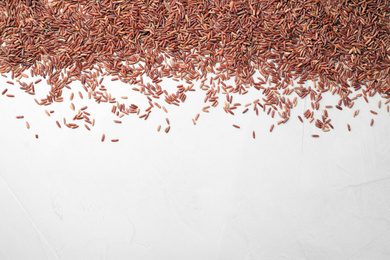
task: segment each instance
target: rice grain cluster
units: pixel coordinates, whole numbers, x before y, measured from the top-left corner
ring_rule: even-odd
[[[364,98],[366,102],[376,94],[381,95],[389,111],[390,92],[390,1],[385,0],[170,0],[5,0],[0,2],[0,73],[4,76],[11,75],[10,90],[15,80],[27,94],[35,95],[35,85],[44,79],[51,87],[46,96],[35,101],[41,106],[64,101],[63,88],[72,89],[72,81],[80,81],[84,89],[76,89],[81,99],[85,95],[99,103],[113,103],[112,112],[120,118],[126,115],[134,115],[146,120],[154,109],[162,109],[167,112],[166,106],[181,106],[191,91],[203,90],[205,94],[203,112],[208,112],[211,107],[222,106],[225,112],[234,115],[241,106],[245,114],[249,109],[258,114],[263,112],[277,119],[276,125],[285,124],[291,116],[290,111],[298,102],[297,98],[309,98],[312,106],[297,118],[302,121],[306,120],[325,132],[333,128],[326,109],[334,107],[340,110],[353,107],[355,99]],[[151,106],[142,110],[135,104],[120,103],[102,83],[105,76],[110,76],[132,86],[132,90],[143,93]],[[70,129],[79,128],[81,120],[88,131],[95,124],[85,107],[79,110],[71,122],[62,122]],[[260,97],[254,97],[252,102],[245,105],[233,102],[233,96],[246,94],[251,89],[258,91]],[[320,102],[325,91],[339,96],[339,103],[320,107]],[[165,77],[179,82],[175,92],[168,92],[161,83]],[[36,81],[27,83],[28,74],[40,77]],[[9,90],[5,89],[1,94],[10,97]],[[166,134],[171,129],[167,118]],[[234,86],[225,83],[234,78]],[[150,83],[143,82],[145,77],[150,78]],[[199,114],[192,121],[196,124]],[[311,87],[303,86],[307,81]],[[77,111],[72,103],[71,109]]]

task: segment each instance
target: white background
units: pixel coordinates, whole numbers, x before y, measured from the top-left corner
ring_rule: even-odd
[[[354,110],[329,110],[335,130],[322,134],[311,123],[301,124],[295,117],[309,107],[309,100],[299,102],[286,126],[276,127],[271,135],[268,129],[273,122],[263,113],[257,118],[253,112],[240,116],[228,116],[222,109],[222,104],[208,114],[202,112],[204,91],[191,92],[183,106],[178,109],[167,106],[169,113],[156,109],[146,122],[133,116],[124,117],[122,125],[113,124],[114,115],[110,113],[111,105],[97,105],[85,99],[81,101],[77,94],[81,88],[74,83],[75,101],[77,108],[88,105],[88,110],[96,120],[96,126],[89,132],[82,126],[78,129],[58,128],[55,121],[67,116],[68,122],[73,115],[68,101],[43,108],[35,104],[33,97],[6,83],[6,79],[1,76],[0,91],[7,88],[16,98],[0,97],[0,259],[133,259],[239,260],[260,259],[332,259],[390,259],[390,120],[385,108],[377,109],[378,97],[370,99],[369,105],[360,99],[354,107],[361,109],[358,117],[352,118]],[[131,86],[107,81],[107,88],[120,95],[129,95],[128,104],[144,102],[144,97],[131,91]],[[165,119],[168,115],[171,122],[171,131],[167,134],[155,131],[158,125],[166,126]],[[38,98],[42,98],[49,88],[42,83],[36,86]],[[193,125],[191,119],[201,112],[197,127]],[[49,117],[44,113],[44,109],[56,111]],[[370,108],[378,111],[380,115],[375,116],[369,113]],[[253,100],[259,94],[252,92],[247,98]],[[106,142],[100,143],[102,132],[106,133]],[[351,123],[352,131],[348,133],[346,123]],[[71,91],[65,91],[64,96],[67,101]],[[321,134],[319,139],[312,138],[311,134]],[[371,118],[375,119],[374,127],[369,126]],[[121,139],[117,144],[109,141],[116,138]],[[31,129],[26,129],[25,120],[30,123]],[[256,140],[252,138],[252,130],[256,130]],[[19,115],[24,115],[25,119],[14,119]],[[240,125],[241,129],[233,128],[232,124]],[[324,101],[336,100],[325,96]]]

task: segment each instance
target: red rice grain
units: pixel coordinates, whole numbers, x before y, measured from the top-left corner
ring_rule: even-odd
[[[189,93],[195,91],[194,82],[201,81],[199,89],[205,93],[203,112],[210,113],[210,108],[224,102],[223,109],[227,115],[245,114],[252,108],[257,117],[262,112],[272,117],[278,125],[285,124],[290,118],[292,109],[297,106],[298,99],[310,99],[310,109],[303,114],[306,120],[324,131],[333,129],[326,109],[336,108],[340,110],[353,107],[355,100],[363,98],[368,104],[370,98],[379,93],[389,113],[390,92],[390,52],[385,46],[390,46],[390,5],[388,0],[364,0],[358,3],[347,1],[291,1],[245,0],[223,1],[210,0],[194,1],[127,1],[119,0],[91,1],[84,0],[68,1],[13,0],[0,2],[1,25],[0,72],[2,76],[11,78],[5,83],[19,86],[25,92],[35,96],[35,85],[45,79],[50,88],[40,100],[34,99],[38,105],[47,106],[64,100],[63,93],[65,88],[76,91],[82,100],[84,95],[71,84],[75,81],[81,82],[80,90],[86,90],[89,99],[99,103],[113,104],[112,113],[121,118],[132,114],[146,121],[155,107],[168,111],[160,102],[177,107],[184,103]],[[145,96],[150,106],[145,109],[133,104],[121,104],[102,83],[106,76],[115,81],[130,85],[132,90]],[[339,101],[319,113],[322,96],[326,92],[339,96]],[[84,120],[87,129],[95,125],[84,105],[72,120]],[[252,90],[257,91],[250,102],[243,107],[236,99]],[[162,79],[171,79],[180,85],[165,88]],[[30,83],[23,82],[29,75],[40,78]],[[64,123],[69,128],[76,129],[80,124]],[[75,112],[75,105],[71,103],[70,108]],[[353,117],[357,116],[360,110],[355,110]],[[74,98],[73,91],[69,98],[71,102]],[[127,100],[127,96],[121,96],[122,101]],[[199,114],[193,120],[195,126]],[[229,85],[229,80],[234,80],[234,84]],[[297,117],[303,124],[303,117]],[[381,100],[377,103],[380,110]],[[7,88],[1,94],[6,95]]]

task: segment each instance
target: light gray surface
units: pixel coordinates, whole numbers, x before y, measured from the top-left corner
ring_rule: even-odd
[[[379,110],[375,97],[368,105],[359,101],[356,107],[362,110],[357,118],[352,118],[353,110],[331,111],[331,118],[336,130],[315,139],[309,135],[319,133],[313,125],[301,124],[295,117],[305,109],[304,101],[299,104],[287,125],[275,128],[274,133],[268,132],[271,121],[264,115],[227,116],[219,106],[208,114],[202,112],[197,127],[193,126],[191,120],[202,108],[203,92],[190,93],[184,108],[170,110],[168,114],[172,127],[169,134],[155,131],[159,124],[166,125],[163,111],[154,111],[147,121],[124,117],[122,125],[112,124],[111,105],[96,106],[91,102],[80,102],[76,90],[75,103],[79,108],[86,104],[96,120],[96,127],[89,132],[82,127],[78,130],[58,129],[54,120],[62,121],[63,116],[73,117],[68,103],[56,104],[50,107],[38,107],[32,97],[5,83],[6,79],[1,78],[0,92],[6,87],[17,96],[13,100],[0,95],[0,238],[0,259],[174,259],[214,260],[259,259],[362,259],[390,259],[390,120],[384,106]],[[145,101],[143,97],[128,90],[129,86],[108,82],[108,89],[114,88],[118,95],[127,94],[130,98],[128,103]],[[56,112],[49,118],[43,111],[55,108]],[[43,84],[36,87],[42,93],[48,88]],[[379,111],[378,117],[369,113],[369,108]],[[105,131],[107,141],[101,144],[100,137]],[[376,119],[374,127],[369,126],[371,117]],[[31,129],[26,130],[25,120],[30,121]],[[252,130],[256,130],[257,140],[252,140]],[[347,131],[346,122],[352,125],[352,132]],[[120,143],[108,142],[114,138],[120,138]],[[241,125],[241,129],[232,128],[232,124]],[[18,115],[24,115],[25,119],[14,119]],[[39,133],[39,141],[33,136]]]

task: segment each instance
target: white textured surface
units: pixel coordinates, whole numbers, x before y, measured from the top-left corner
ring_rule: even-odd
[[[72,116],[67,103],[44,107],[36,106],[32,98],[15,87],[6,84],[2,78],[0,91],[6,87],[17,96],[13,100],[0,95],[0,218],[0,260],[49,259],[159,259],[215,260],[284,259],[341,260],[345,259],[368,260],[390,259],[390,120],[384,106],[380,111],[374,98],[368,105],[359,101],[356,107],[362,110],[357,118],[352,118],[353,110],[332,111],[331,117],[336,130],[315,139],[309,136],[317,132],[313,125],[301,124],[295,117],[304,110],[303,102],[294,110],[292,119],[284,126],[275,128],[274,133],[267,132],[271,122],[265,115],[238,117],[227,116],[220,107],[208,114],[202,113],[197,126],[193,126],[191,120],[200,109],[203,94],[189,95],[185,107],[168,112],[172,127],[169,134],[157,133],[156,128],[165,121],[165,113],[153,112],[148,121],[139,120],[133,117],[124,119],[123,125],[115,125],[108,105],[94,106],[92,102],[79,102],[79,106],[88,105],[97,123],[91,132],[84,130],[58,129],[54,120],[62,121],[64,115]],[[99,142],[104,131],[108,139],[119,138],[119,143]],[[53,108],[57,111],[50,118],[42,111]],[[380,112],[378,116],[371,115],[367,110],[374,109]],[[352,133],[346,130],[346,121],[352,125]],[[376,118],[374,127],[369,126],[370,118]],[[32,125],[29,131],[25,126],[26,119]],[[256,130],[256,141],[251,138],[252,130]],[[242,129],[234,129],[231,124],[240,124]],[[24,115],[25,119],[14,119],[18,115]],[[35,132],[39,134],[39,140],[34,139]]]

